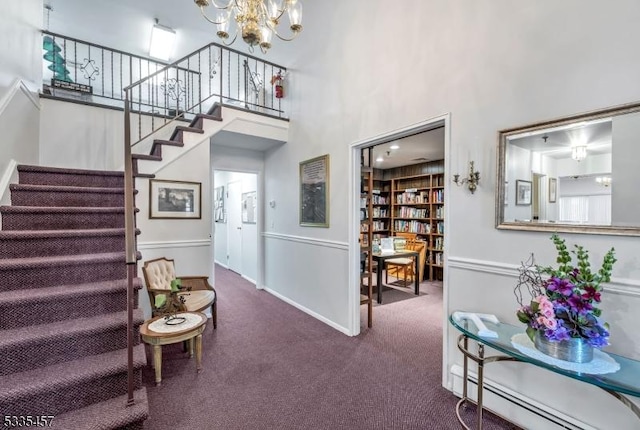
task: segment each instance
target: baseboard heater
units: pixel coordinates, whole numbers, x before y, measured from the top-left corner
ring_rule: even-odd
[[[484,384],[485,406],[488,402],[487,395],[491,394],[511,404],[515,405],[532,414],[563,429],[574,430],[598,430],[593,427],[567,416],[563,416],[559,411],[550,411],[548,407],[540,404],[509,389],[501,385],[491,381],[485,377]],[[471,393],[477,393],[477,374],[473,372],[469,371],[468,377],[470,383],[469,388]],[[461,366],[455,365],[451,367],[451,375],[460,381],[460,387],[462,387],[462,382],[463,370]],[[452,391],[456,396],[461,397],[461,390],[456,390],[455,382]],[[503,417],[504,415],[497,412],[492,409],[485,407],[486,410],[498,416]]]

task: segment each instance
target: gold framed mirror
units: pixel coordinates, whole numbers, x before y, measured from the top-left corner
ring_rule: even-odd
[[[640,192],[634,180],[640,158],[640,103],[633,103],[499,131],[496,198],[496,228],[500,229],[640,236]]]

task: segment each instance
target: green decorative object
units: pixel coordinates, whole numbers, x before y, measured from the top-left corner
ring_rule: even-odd
[[[44,36],[43,41],[43,48],[45,51],[42,58],[52,63],[48,67],[48,69],[54,72],[53,79],[68,82],[73,82],[70,76],[69,70],[65,66],[66,62],[64,58],[60,53],[62,50],[59,45],[56,44],[52,37],[48,36]]]

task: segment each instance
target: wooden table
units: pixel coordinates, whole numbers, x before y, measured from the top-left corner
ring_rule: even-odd
[[[415,295],[419,295],[419,253],[416,251],[404,250],[402,251],[394,251],[391,253],[372,253],[372,257],[377,263],[377,273],[376,277],[377,285],[376,284],[377,292],[377,302],[382,305],[382,271],[385,270],[385,261],[389,259],[404,257],[409,257],[414,258],[414,285]]]
[[[187,319],[183,323],[175,325],[167,325],[162,315],[151,319],[144,322],[140,329],[140,333],[143,341],[153,347],[153,363],[155,370],[155,381],[157,386],[161,385],[162,349],[162,345],[172,344],[187,341],[189,342],[189,347],[190,357],[193,357],[195,340],[196,367],[198,372],[202,370],[202,333],[206,326],[207,320],[207,316],[200,312],[182,312],[176,315]]]

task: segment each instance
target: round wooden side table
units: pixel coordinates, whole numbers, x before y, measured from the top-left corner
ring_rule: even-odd
[[[143,341],[153,347],[153,362],[155,369],[155,381],[157,386],[161,386],[162,349],[162,345],[172,344],[187,341],[189,342],[189,347],[190,357],[193,357],[195,340],[196,367],[199,373],[202,369],[202,333],[206,326],[207,320],[207,316],[200,312],[180,312],[175,316],[185,318],[185,321],[179,324],[171,325],[166,323],[164,316],[159,316],[146,321],[143,324],[140,328],[140,333]]]

